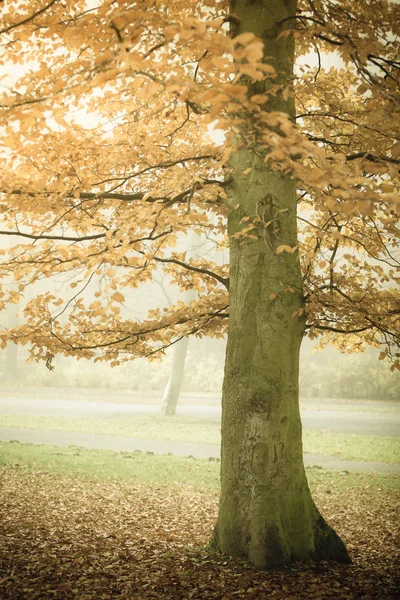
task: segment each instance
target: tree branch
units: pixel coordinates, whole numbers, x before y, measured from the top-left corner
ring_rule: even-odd
[[[45,234],[40,234],[36,235],[17,231],[8,231],[0,230],[0,235],[11,235],[30,239],[35,240],[45,239],[46,240],[55,240],[76,242],[87,241],[104,238],[106,234],[104,233],[78,237],[59,235],[61,236],[53,236]]]
[[[3,34],[8,32],[12,30],[31,21],[39,15],[46,11],[47,10],[54,4],[59,0],[50,0],[50,2],[41,9],[36,12],[23,20],[7,27],[2,30],[0,30],[0,34]]]
[[[80,192],[79,197],[74,196],[71,192],[64,197],[69,198],[73,198],[86,200],[97,199],[106,199],[126,201],[142,200],[146,197],[144,192],[128,193],[116,193],[112,191],[106,191],[102,192]],[[186,196],[190,194],[192,187],[171,198],[164,196],[147,196],[145,202],[157,202],[162,201],[168,205],[176,202],[185,201]],[[46,191],[26,191],[18,189],[8,191],[4,190],[0,190],[1,194],[38,196],[43,195],[54,195],[58,192]],[[216,184],[223,187],[229,184],[227,182],[211,179],[202,178],[203,185],[211,185]]]
[[[342,329],[336,328],[329,326],[325,326],[313,324],[307,324],[305,329],[312,329],[310,328],[321,330],[331,331],[333,332],[347,334],[359,333],[368,330],[372,328],[372,326],[367,326],[362,328],[346,329]]]
[[[116,340],[108,341],[103,343],[87,345],[74,345],[65,341],[51,330],[50,333],[54,337],[64,346],[68,346],[70,350],[76,351],[85,350],[92,350],[104,348],[121,344],[132,338],[137,338],[137,340],[146,335],[160,331],[164,329],[174,327],[178,325],[182,325],[189,322],[194,318],[198,319],[207,317],[207,322],[211,319],[218,316],[221,312],[226,310],[227,306],[222,307],[224,308],[219,309],[212,313],[206,313],[196,314],[179,319],[173,323],[160,324],[160,325],[153,328],[141,330],[124,335],[123,337]],[[192,333],[199,331],[200,327],[197,327]],[[108,330],[109,334],[114,332]]]
[[[200,273],[205,274],[217,280],[229,291],[229,278],[225,278],[207,269],[202,268],[193,266],[183,262],[177,259],[170,258],[164,259],[157,257],[152,258],[157,262],[165,263],[169,263],[176,264],[188,270]]]

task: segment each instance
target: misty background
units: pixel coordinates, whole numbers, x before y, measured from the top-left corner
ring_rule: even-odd
[[[151,362],[143,358],[136,358],[113,368],[106,362],[96,363],[84,359],[78,360],[71,357],[56,356],[53,362],[55,369],[49,372],[44,363],[26,363],[29,356],[28,348],[10,343],[0,353],[0,373],[4,387],[49,387],[107,389],[124,392],[149,392],[160,397],[160,403],[169,378],[175,346],[169,347],[162,362]],[[400,373],[391,373],[388,361],[379,361],[379,351],[372,348],[353,354],[342,354],[332,347],[319,351],[314,350],[318,341],[305,338],[302,345],[300,368],[300,395],[303,399],[400,400]],[[184,366],[184,373],[181,392],[210,395],[218,401],[221,396],[224,366],[226,340],[190,336]],[[135,290],[123,289],[126,300],[123,308],[124,316],[134,319],[146,319],[148,309],[168,305],[168,300],[184,299],[184,294],[177,296],[176,288],[165,277],[157,283],[151,282]],[[23,306],[14,303],[2,311],[0,323],[1,328],[9,328],[23,322]],[[53,285],[55,295],[63,297],[67,292],[62,285],[46,280],[25,291],[26,302],[28,293],[35,295]]]

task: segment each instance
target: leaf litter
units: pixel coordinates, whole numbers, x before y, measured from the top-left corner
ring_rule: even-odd
[[[5,600],[58,599],[62,600],[139,599],[145,600],[266,599],[347,599],[396,599],[396,564],[398,541],[396,494],[385,490],[367,490],[362,495],[358,489],[336,490],[319,486],[314,491],[315,500],[327,519],[342,536],[352,556],[353,565],[296,563],[281,571],[261,573],[243,561],[214,554],[207,547],[217,516],[218,492],[209,490],[199,491],[189,486],[150,486],[118,481],[92,482],[40,473],[26,473],[10,467],[0,470],[1,479],[0,502],[0,597]]]

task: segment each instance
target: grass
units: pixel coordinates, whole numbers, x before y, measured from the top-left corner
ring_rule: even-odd
[[[134,437],[142,439],[193,442],[205,444],[220,444],[220,424],[215,421],[183,416],[140,415],[121,417],[80,418],[24,415],[0,414],[0,426],[7,427],[17,427],[46,430],[116,435],[126,437]]]
[[[137,415],[132,417],[96,418],[53,417],[45,416],[0,414],[0,426],[53,431],[61,431],[113,435],[127,437],[135,437],[140,439],[190,442],[206,444],[220,444],[220,424],[215,421],[183,416]],[[335,456],[348,460],[393,463],[400,462],[400,439],[392,437],[371,436],[342,433],[334,433],[326,431],[303,431],[304,452],[309,453]]]
[[[218,461],[198,460],[191,458],[183,458],[170,455],[156,455],[138,452],[115,452],[107,450],[92,450],[74,446],[62,447],[28,444],[21,444],[17,442],[0,442],[0,466],[18,468],[35,473],[40,472],[62,476],[76,476],[85,480],[93,481],[113,479],[135,481],[142,484],[164,485],[179,484],[189,484],[198,489],[218,489],[219,473],[219,465]]]
[[[396,463],[400,462],[400,439],[394,437],[372,436],[344,433],[335,433],[324,431],[304,431],[303,435],[304,451],[313,454],[319,454],[336,456],[342,459],[357,461],[367,461],[389,463]]]
[[[93,482],[114,480],[131,481],[139,484],[162,485],[189,485],[197,490],[219,490],[219,465],[218,461],[201,460],[171,456],[163,456],[137,452],[131,453],[84,449],[76,446],[62,447],[28,444],[21,444],[17,442],[0,442],[0,467],[12,468],[30,473],[42,473],[64,477],[74,476],[85,481]],[[365,473],[349,473],[344,475],[334,471],[328,471],[317,468],[307,468],[306,471],[310,486],[330,494],[334,488],[336,492],[344,492],[350,487],[377,494],[383,490],[394,491],[400,488],[400,480],[399,476]]]

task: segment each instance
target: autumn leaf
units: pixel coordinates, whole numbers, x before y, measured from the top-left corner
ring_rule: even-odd
[[[60,600],[72,596],[94,600],[111,595],[135,595],[140,590],[140,599],[169,598],[199,598],[209,600],[230,596],[244,600],[250,597],[305,598],[316,600],[322,597],[346,600],[367,594],[381,600],[393,600],[396,596],[396,537],[392,534],[396,524],[394,508],[396,497],[382,482],[379,476],[363,477],[357,486],[347,473],[334,476],[318,472],[313,486],[316,502],[324,509],[331,524],[340,528],[349,540],[355,565],[351,567],[334,563],[322,569],[310,563],[292,565],[290,572],[269,571],[268,576],[237,559],[210,553],[207,544],[216,518],[218,499],[216,491],[207,487],[199,490],[192,485],[145,485],[133,479],[125,481],[118,477],[121,462],[141,464],[141,453],[123,453],[112,458],[116,473],[112,481],[99,479],[91,481],[69,475],[65,477],[50,473],[48,468],[39,467],[41,473],[33,473],[24,468],[2,467],[0,498],[2,513],[0,527],[2,536],[0,591],[1,597],[17,600],[27,595]],[[69,459],[79,465],[89,451],[75,448],[53,452],[53,463],[61,458],[64,471]],[[344,479],[345,495],[334,483],[340,478]],[[209,471],[217,472],[219,467],[209,463]]]
[[[378,3],[353,2],[349,11],[342,3],[321,0],[296,8],[295,3],[275,2],[273,11],[260,11],[257,3],[232,3],[198,2],[93,2],[36,2],[20,0],[12,10],[2,11],[0,61],[7,71],[0,92],[0,120],[4,138],[0,192],[0,233],[4,242],[0,249],[0,297],[2,310],[19,306],[21,321],[13,327],[2,321],[7,341],[27,347],[32,361],[48,362],[48,356],[62,355],[117,364],[140,357],[158,361],[177,340],[188,336],[233,337],[237,351],[227,353],[226,405],[237,407],[226,420],[238,435],[230,436],[243,450],[245,467],[256,450],[237,415],[252,413],[247,398],[269,396],[265,367],[243,368],[250,328],[255,357],[267,355],[294,366],[276,373],[276,389],[297,388],[298,342],[303,332],[322,347],[329,343],[344,352],[360,352],[367,346],[380,347],[394,368],[399,364],[398,295],[399,140],[400,136],[398,76],[398,4],[384,0]],[[282,566],[294,556],[297,541],[281,537],[281,520],[294,513],[288,496],[282,495],[265,457],[275,454],[272,446],[260,459],[260,473],[273,479],[266,483],[254,476],[249,486],[242,476],[249,468],[224,479],[222,507],[237,501],[236,513],[246,552],[264,567],[279,545]],[[279,540],[266,536],[261,551],[243,506],[256,515],[260,502],[280,507],[274,523]],[[293,493],[304,500],[303,515],[291,529],[309,528],[304,539],[315,539],[316,508],[304,486]],[[283,332],[272,326],[265,304],[280,282]],[[260,428],[260,444],[295,430],[297,436],[284,438],[285,453],[301,445],[298,428],[277,429],[273,419],[268,439]],[[300,458],[285,463],[286,477],[296,486],[303,468]],[[221,533],[231,526],[229,520],[216,526],[215,544],[222,553],[231,551]],[[281,411],[291,415],[296,404],[283,394],[278,398]],[[169,302],[152,293],[159,282],[168,282]],[[148,292],[145,314],[135,313],[136,297]],[[332,557],[346,559],[344,549],[335,537]],[[181,299],[187,289],[196,290],[196,307]],[[307,320],[289,319],[305,305]],[[265,44],[256,34],[267,31],[272,35]],[[230,307],[228,289],[239,291]],[[242,173],[251,163],[253,170],[249,179]],[[248,378],[248,372],[259,374],[259,382]],[[232,481],[240,482],[240,491],[229,487]],[[133,595],[129,586],[120,595]],[[190,242],[192,231],[200,239]],[[238,469],[237,462],[223,468]]]
[[[117,302],[121,303],[125,301],[125,299],[124,295],[119,292],[116,292],[112,295],[112,299]]]
[[[288,245],[283,244],[278,246],[275,251],[276,254],[281,254],[282,252],[293,253],[297,250],[297,246],[292,247]]]

